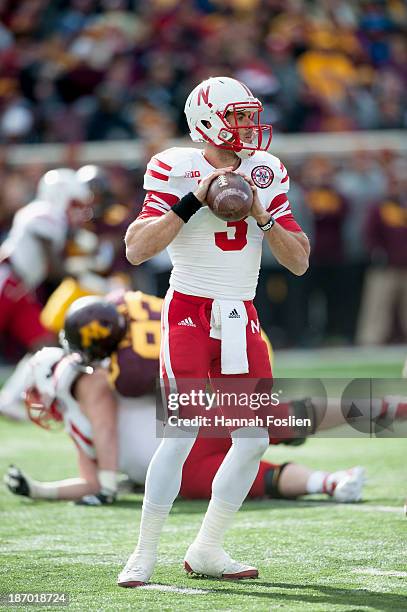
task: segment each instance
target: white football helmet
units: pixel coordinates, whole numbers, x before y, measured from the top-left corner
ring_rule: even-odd
[[[55,367],[65,354],[64,349],[57,347],[44,347],[33,355],[29,361],[30,370],[27,377],[26,386],[24,397],[29,417],[33,422],[47,429],[51,421],[61,421],[62,417],[56,407],[56,396],[55,381],[53,375]]]
[[[66,214],[70,223],[74,225],[82,224],[91,219],[92,215],[92,193],[88,185],[82,181],[74,170],[67,168],[58,168],[47,172],[43,175],[38,184],[37,191],[37,199],[43,201],[51,203],[55,209]]]
[[[198,85],[190,94],[185,105],[185,112],[192,140],[196,142],[205,142],[224,149],[232,150],[242,159],[249,157],[257,150],[267,150],[270,144],[272,136],[272,125],[260,124],[260,116],[263,108],[261,103],[243,83],[230,77],[212,77]],[[250,142],[245,142],[240,135],[240,130],[248,130],[247,126],[239,126],[237,114],[240,111],[250,111],[252,115],[252,137]],[[227,117],[227,113],[234,113]]]

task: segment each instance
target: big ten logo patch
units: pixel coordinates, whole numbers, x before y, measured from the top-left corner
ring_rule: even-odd
[[[251,177],[256,186],[263,189],[269,187],[273,181],[274,177],[274,172],[270,167],[262,165],[263,166],[257,166],[253,169],[251,173]]]
[[[191,179],[195,178],[199,178],[201,175],[199,170],[190,170],[185,172],[184,177],[185,178]]]

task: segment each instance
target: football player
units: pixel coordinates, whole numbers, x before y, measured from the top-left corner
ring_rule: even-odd
[[[69,230],[78,228],[87,222],[92,216],[92,201],[90,189],[79,180],[75,171],[65,168],[59,168],[48,172],[40,179],[35,200],[22,208],[16,213],[8,236],[0,248],[0,337],[5,336],[20,344],[29,352],[35,351],[41,346],[55,343],[55,335],[49,332],[40,321],[41,306],[38,302],[35,293],[36,288],[54,273],[60,275],[63,268],[62,258]],[[0,410],[7,412],[8,407],[12,406],[20,395],[28,361],[24,359],[16,369],[12,379],[4,390],[0,391]]]
[[[263,237],[280,264],[296,275],[303,275],[308,268],[309,241],[293,217],[287,195],[289,179],[285,165],[267,151],[271,140],[272,126],[261,124],[262,104],[243,83],[228,77],[213,77],[199,84],[186,100],[185,111],[192,139],[204,143],[204,148],[174,148],[156,154],[147,165],[144,184],[147,193],[141,214],[128,228],[125,239],[127,256],[132,264],[137,265],[149,259],[167,247],[173,266],[170,283],[163,310],[161,376],[169,388],[188,389],[180,380],[200,380],[199,390],[205,388],[209,376],[216,391],[229,385],[232,376],[244,379],[248,390],[255,379],[271,379],[271,367],[253,301],[258,279]],[[200,530],[185,556],[186,571],[215,577],[244,578],[259,576],[256,568],[233,560],[224,550],[222,544],[225,532],[249,492],[258,471],[261,458],[269,443],[268,431],[265,427],[249,428],[239,427],[232,432],[232,445],[213,481],[211,499]],[[135,587],[147,583],[155,566],[160,533],[181,485],[182,468],[198,434],[198,428],[191,427],[188,431],[171,427],[154,455],[148,470],[138,545],[118,578],[118,586]],[[227,171],[237,171],[245,177],[253,190],[253,204],[248,217],[238,222],[225,222],[216,217],[205,205],[206,193],[213,179]]]
[[[86,295],[104,295],[115,287],[131,285],[123,270],[124,255],[123,248],[123,235],[128,224],[129,210],[127,206],[117,203],[114,198],[108,173],[100,166],[90,164],[82,167],[77,171],[77,178],[92,192],[93,214],[92,219],[81,232],[77,232],[74,238],[68,245],[65,269],[68,275],[50,296],[41,313],[41,321],[48,330],[58,333],[63,326],[66,311],[75,300]]]
[[[125,474],[134,482],[143,485],[149,463],[159,443],[156,433],[156,415],[154,398],[151,394],[158,371],[159,331],[159,314],[163,300],[138,292],[121,292],[112,297],[115,305],[103,299],[89,298],[78,300],[68,312],[63,336],[66,347],[76,352],[67,355],[62,348],[44,348],[30,359],[30,375],[27,381],[26,402],[30,417],[37,424],[47,428],[55,421],[63,421],[77,449],[79,478],[47,483],[36,481],[12,465],[6,476],[6,484],[13,493],[41,499],[78,500],[81,504],[96,505],[113,503],[117,490],[116,469]],[[312,470],[294,463],[276,465],[263,460],[248,497],[291,498],[309,493],[326,493],[338,501],[355,501],[360,498],[363,481],[363,469],[357,468],[332,473]],[[180,492],[182,497],[208,499],[215,474],[231,446],[230,437],[210,439],[204,437],[197,439],[185,464]],[[101,361],[110,356],[109,375],[119,393],[114,393],[104,370],[91,368],[87,364]]]

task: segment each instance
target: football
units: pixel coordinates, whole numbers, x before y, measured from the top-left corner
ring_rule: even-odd
[[[249,184],[242,176],[233,172],[227,172],[215,178],[210,185],[207,194],[206,201],[208,206],[217,217],[225,221],[239,221],[246,217],[248,214],[253,202],[253,193]]]

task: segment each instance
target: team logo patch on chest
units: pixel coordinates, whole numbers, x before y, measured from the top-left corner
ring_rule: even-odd
[[[260,188],[266,188],[270,186],[273,181],[274,177],[274,173],[271,168],[267,166],[261,165],[262,166],[257,166],[253,169],[251,173],[251,177],[256,186]]]

